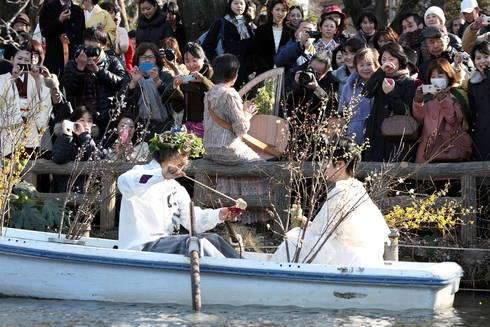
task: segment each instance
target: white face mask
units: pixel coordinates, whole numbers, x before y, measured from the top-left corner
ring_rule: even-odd
[[[438,85],[441,89],[445,89],[447,86],[447,79],[445,78],[430,78],[431,84]]]

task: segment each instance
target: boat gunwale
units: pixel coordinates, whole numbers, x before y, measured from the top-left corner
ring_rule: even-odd
[[[232,267],[228,265],[218,265],[206,262],[216,260],[240,260],[238,259],[218,259],[205,257],[201,261],[200,270],[202,274],[213,274],[233,276],[270,278],[270,279],[293,280],[311,282],[359,284],[381,284],[385,286],[394,285],[428,287],[443,287],[453,283],[463,276],[463,270],[461,269],[446,277],[422,276],[403,276],[355,274],[355,270],[361,272],[370,268],[356,267],[346,267],[338,266],[338,270],[349,271],[345,273],[338,273],[292,270],[295,266],[299,269],[307,264],[282,262],[252,261],[258,263],[276,265],[283,269],[279,269],[243,267]],[[0,244],[0,253],[24,256],[42,259],[54,259],[60,261],[78,262],[149,269],[158,269],[172,271],[189,271],[189,262],[181,262],[185,256],[159,253],[146,252],[145,254],[173,256],[181,261],[161,260],[154,260],[105,256],[48,250],[24,246]],[[115,251],[127,251],[122,250],[106,248],[95,248],[99,250]],[[67,247],[81,247],[78,245],[58,244]],[[376,269],[391,269],[384,267],[372,267]],[[15,236],[9,239],[17,239]]]

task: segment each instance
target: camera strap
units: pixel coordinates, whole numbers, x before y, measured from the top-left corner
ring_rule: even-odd
[[[63,48],[63,53],[64,64],[65,66],[69,59],[69,50],[68,46],[70,43],[70,42],[66,33],[64,33],[60,35],[59,34],[59,38]]]
[[[278,158],[282,156],[282,153],[278,151],[274,148],[261,141],[250,135],[246,134],[245,133],[242,137],[244,140],[254,145],[272,155]],[[217,116],[211,108],[211,105],[209,99],[208,101],[208,109],[211,116],[214,121],[218,124],[224,128],[233,132],[232,125],[227,122],[226,122]]]

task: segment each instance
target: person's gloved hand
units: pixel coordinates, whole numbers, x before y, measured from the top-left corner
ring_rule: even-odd
[[[490,66],[487,65],[483,71],[483,73],[484,77],[488,79],[490,76]]]

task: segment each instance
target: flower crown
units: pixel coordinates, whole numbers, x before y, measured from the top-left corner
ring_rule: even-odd
[[[200,155],[204,154],[205,151],[202,144],[202,139],[193,134],[194,133],[188,134],[185,126],[184,125],[180,127],[173,127],[170,131],[166,131],[160,134],[155,134],[155,136],[149,140],[149,149],[151,153],[155,152],[159,150],[163,147],[173,149],[177,149],[179,153],[189,153],[189,156],[193,158],[199,157]]]

